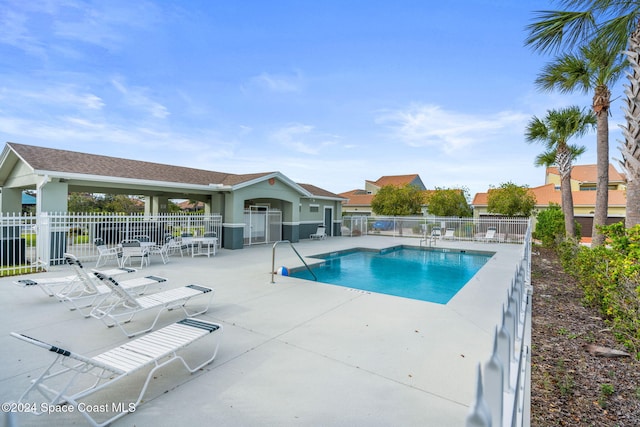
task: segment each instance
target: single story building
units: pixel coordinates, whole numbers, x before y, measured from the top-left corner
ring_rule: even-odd
[[[20,212],[22,207],[22,194],[24,190],[36,190],[36,215],[46,212],[67,212],[68,193],[75,192],[136,195],[145,197],[145,214],[166,213],[169,199],[185,199],[202,201],[205,213],[218,213],[222,216],[223,226],[222,247],[229,249],[240,249],[244,246],[245,212],[250,211],[279,211],[281,215],[282,238],[294,242],[315,232],[318,225],[325,224],[327,235],[339,235],[342,221],[341,211],[342,197],[313,185],[296,183],[280,172],[266,172],[247,174],[234,174],[83,153],[7,142],[0,156],[0,210],[3,214]]]

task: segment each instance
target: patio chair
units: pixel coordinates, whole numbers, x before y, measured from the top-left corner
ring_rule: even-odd
[[[70,310],[77,310],[85,317],[90,317],[90,310],[82,310],[88,307],[91,307],[109,296],[112,290],[96,277],[96,274],[100,274],[110,277],[117,275],[136,272],[137,270],[129,268],[121,268],[109,270],[88,272],[74,255],[65,252],[64,257],[66,262],[76,273],[78,280],[71,286],[67,287],[64,291],[56,294],[57,299],[68,306]],[[119,282],[121,286],[136,295],[141,295],[145,293],[150,286],[158,285],[167,281],[166,278],[155,276],[147,276],[137,278],[129,279]]]
[[[183,243],[181,237],[170,237],[168,241],[169,244],[168,249],[168,255],[175,254],[173,253],[179,252],[182,257],[184,256],[184,251],[189,249],[188,245]]]
[[[314,240],[318,240],[325,239],[327,236],[324,225],[319,225],[317,228],[316,232],[310,235],[310,239]]]
[[[214,289],[201,285],[193,284],[148,295],[136,297],[122,287],[118,281],[113,278],[98,273],[95,275],[113,290],[110,298],[103,300],[92,309],[90,316],[100,320],[108,327],[118,326],[124,334],[130,337],[152,330],[163,312],[181,308],[187,317],[193,317],[206,312],[209,307],[214,293]],[[151,326],[132,332],[126,330],[123,324],[130,323],[137,313],[156,310],[157,312]],[[208,296],[207,301],[203,308],[198,311],[189,311],[186,307],[187,303],[198,296]]]
[[[109,248],[104,242],[103,238],[95,238],[94,243],[98,249],[99,255],[96,264],[96,268],[106,264],[107,262],[111,260],[115,261],[117,265],[120,265],[120,261],[122,257],[122,252],[120,247],[115,247]]]
[[[139,240],[125,240],[121,243],[122,251],[122,257],[121,266],[125,265],[128,260],[130,266],[132,258],[140,258],[140,268],[142,268],[144,264],[149,265],[149,256],[148,247],[144,247],[141,245]]]
[[[70,405],[94,426],[105,426],[137,409],[141,403],[150,382],[156,375],[158,370],[175,361],[180,361],[189,373],[194,373],[213,361],[217,354],[224,327],[219,324],[197,319],[187,318],[92,357],[84,356],[74,352],[19,333],[11,332],[13,337],[42,348],[55,354],[55,358],[18,398],[18,407],[23,402],[25,408],[36,415],[47,414],[42,408]],[[107,411],[94,411],[80,410],[79,406],[87,396],[111,386],[115,387],[126,377],[131,377],[129,381],[117,390],[114,395],[132,402],[127,405],[120,401],[104,406]],[[204,347],[204,341],[199,352],[190,352],[206,357],[196,366],[190,366],[183,356],[188,346],[207,336],[215,337],[215,345]],[[150,368],[143,382],[133,376],[144,368]],[[127,391],[139,394],[127,396]],[[98,416],[107,419],[97,420]],[[169,376],[176,372],[167,372]]]
[[[170,244],[171,238],[166,238],[164,245],[153,245],[148,248],[149,255],[159,255],[161,258],[164,265],[169,261],[169,256]]]

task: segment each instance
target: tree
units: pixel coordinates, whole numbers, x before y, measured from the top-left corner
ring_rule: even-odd
[[[103,210],[107,212],[124,213],[129,213],[144,212],[144,204],[137,199],[126,195],[105,195],[105,202],[103,206]]]
[[[511,182],[501,184],[498,188],[489,189],[488,194],[488,212],[511,216],[519,216],[530,217],[535,207],[536,201],[535,196],[527,186],[519,186]]]
[[[536,81],[536,85],[544,90],[551,90],[555,89],[563,93],[573,92],[577,90],[586,93],[593,91],[592,109],[597,118],[596,132],[597,166],[596,200],[592,234],[592,246],[598,246],[604,243],[604,236],[600,231],[600,227],[606,224],[608,213],[609,157],[609,117],[611,102],[611,93],[609,89],[620,77],[626,65],[623,55],[618,52],[609,50],[595,40],[579,49],[577,54],[567,54],[558,57],[552,62],[546,65]]]
[[[563,50],[569,51],[594,42],[606,47],[610,52],[624,53],[627,57],[631,70],[627,75],[629,83],[625,88],[626,101],[625,110],[626,125],[622,126],[624,141],[620,148],[622,159],[620,163],[626,172],[627,182],[627,204],[625,224],[628,229],[640,223],[640,5],[639,1],[617,0],[563,0],[559,3],[565,6],[565,10],[538,12],[538,20],[528,26],[529,34],[525,43],[542,52]]]
[[[468,217],[472,215],[472,211],[467,202],[467,191],[464,189],[454,189],[436,188],[427,198],[428,210],[431,215],[439,216]]]
[[[424,197],[423,193],[418,187],[408,184],[403,186],[385,185],[375,195],[372,200],[371,205],[373,212],[378,215],[395,216],[404,216],[420,214],[422,206],[424,202]]]
[[[568,142],[570,138],[582,136],[592,128],[596,122],[595,116],[582,110],[577,105],[557,110],[548,110],[545,119],[540,119],[534,116],[527,126],[525,136],[527,143],[538,142],[545,145],[546,151],[542,156],[555,152],[555,163],[561,178],[562,208],[565,218],[566,236],[575,237],[573,202],[570,182],[573,153],[571,146]]]

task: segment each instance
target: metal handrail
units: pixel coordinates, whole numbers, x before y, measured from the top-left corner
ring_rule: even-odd
[[[276,248],[279,243],[289,243],[290,246],[316,281],[318,280],[317,277],[295,248],[293,244],[288,240],[281,240],[275,242],[272,249],[272,259],[271,280],[271,284],[275,283],[274,278],[275,273],[276,275],[275,266],[275,252]]]

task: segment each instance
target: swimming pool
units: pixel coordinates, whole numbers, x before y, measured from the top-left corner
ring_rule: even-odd
[[[312,268],[319,282],[379,293],[443,304],[447,303],[475,274],[494,254],[487,252],[475,252],[447,249],[420,249],[401,246],[379,250],[357,249],[313,256],[325,260]],[[289,276],[310,280],[315,280],[306,268],[290,270]]]

